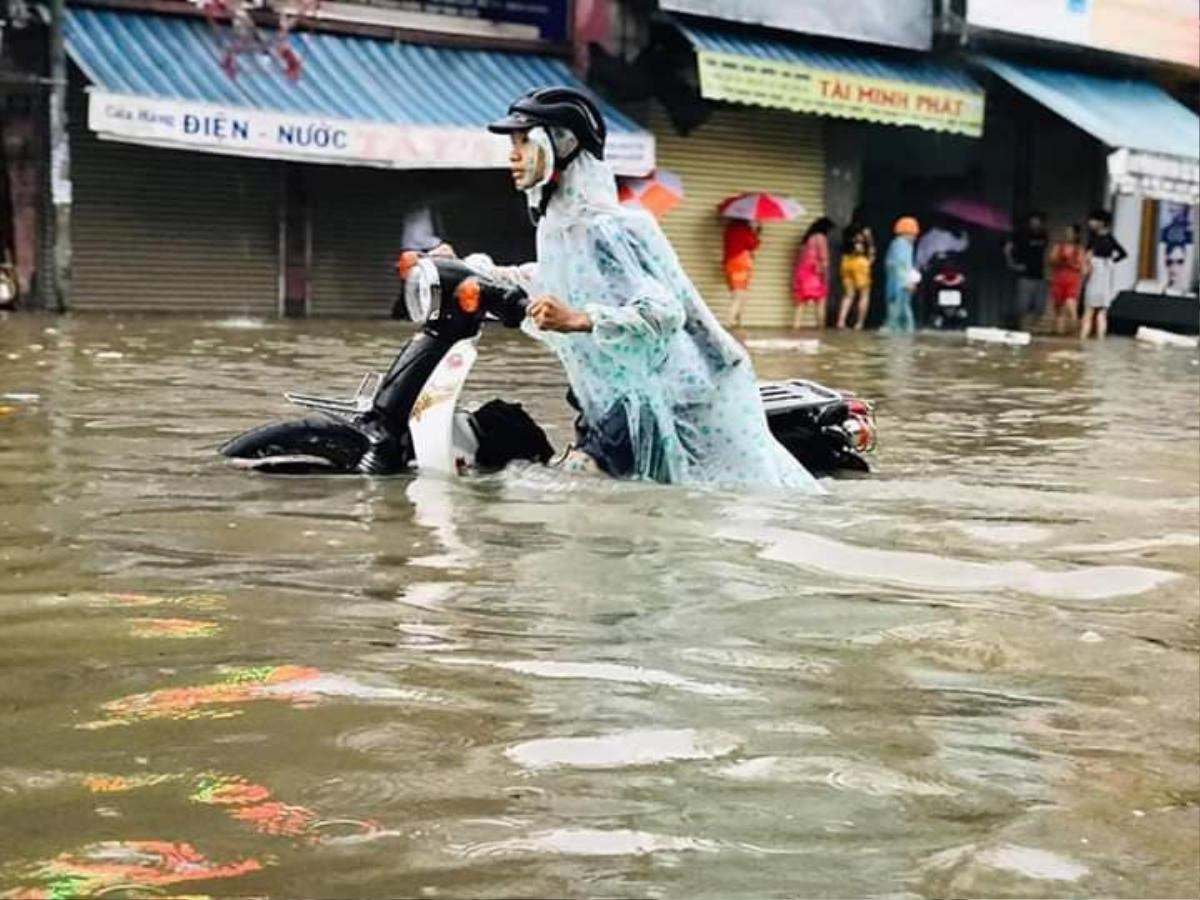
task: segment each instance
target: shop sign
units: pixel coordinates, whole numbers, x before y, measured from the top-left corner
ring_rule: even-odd
[[[706,98],[898,125],[908,125],[978,137],[983,133],[985,96],[982,90],[968,91],[903,81],[875,78],[820,68],[800,63],[767,60],[735,54],[699,51],[697,55],[702,95]]]
[[[1124,194],[1136,194],[1151,198],[1193,204],[1200,203],[1200,160],[1143,152],[1122,148],[1109,155],[1108,164],[1111,185],[1114,192]]]
[[[503,168],[508,167],[509,139],[487,132],[486,127],[428,126],[326,119],[243,107],[229,107],[174,99],[120,95],[94,90],[89,93],[88,126],[102,138],[138,143],[228,154],[303,161],[409,169],[448,168]],[[648,175],[654,168],[655,141],[650,133],[610,133],[605,153],[617,174],[635,176]]]

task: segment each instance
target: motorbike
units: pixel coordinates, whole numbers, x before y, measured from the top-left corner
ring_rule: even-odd
[[[926,320],[930,327],[937,329],[952,330],[967,328],[969,320],[968,306],[970,283],[966,273],[965,258],[961,252],[936,253],[927,265],[923,279]]]
[[[460,409],[459,398],[477,354],[485,323],[519,328],[530,299],[520,287],[484,275],[460,259],[408,253],[401,258],[402,293],[396,307],[420,328],[400,349],[386,372],[363,375],[353,395],[339,398],[299,392],[285,392],[286,400],[310,412],[304,417],[257,427],[226,442],[218,451],[239,468],[274,474],[344,474],[389,475],[417,471],[461,475],[497,471],[514,461],[549,464],[556,453],[545,433],[520,404],[496,398],[472,410]],[[810,381],[794,379],[760,383],[760,397],[772,434],[811,472],[821,475],[871,471],[865,455],[875,444],[875,426],[871,404]]]

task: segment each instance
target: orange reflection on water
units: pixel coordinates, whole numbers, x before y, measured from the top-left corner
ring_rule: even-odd
[[[192,610],[216,610],[225,608],[227,601],[222,595],[200,593],[188,594],[166,595],[124,592],[120,593],[107,593],[103,595],[105,600],[119,605],[137,607],[166,606],[177,606]]]
[[[129,791],[139,788],[152,786],[173,780],[180,777],[166,774],[124,776],[116,775],[92,774],[84,777],[83,782],[86,787],[94,793],[117,793]]]
[[[102,708],[109,716],[105,719],[80,724],[75,727],[92,730],[150,720],[220,719],[241,715],[243,711],[234,704],[263,699],[283,700],[297,706],[316,702],[317,696],[299,691],[275,691],[279,685],[302,684],[320,677],[320,671],[314,668],[290,665],[248,668],[237,670],[221,682],[205,685],[165,689],[132,695],[105,703]]]
[[[159,887],[194,881],[239,877],[263,869],[263,864],[253,857],[225,864],[213,863],[188,843],[155,841],[109,841],[90,845],[74,852],[67,852],[37,866],[31,872],[32,877],[45,882],[44,886],[19,888],[4,895],[9,900],[54,900],[92,895],[115,886],[142,887]]]
[[[107,841],[86,846],[78,851],[64,852],[27,870],[27,876],[42,884],[19,887],[0,895],[5,900],[72,900],[113,890],[135,891],[139,888],[158,888],[189,881],[237,877],[264,869],[264,863],[252,857],[225,864],[212,863],[189,843],[161,841]],[[325,824],[351,825],[366,836],[383,832],[378,822],[343,819],[321,821],[311,808],[274,801],[269,788],[238,775],[207,774],[195,777],[184,774],[153,774],[119,775],[94,773],[81,776],[82,785],[95,794],[120,793],[173,781],[197,779],[189,800],[222,808],[234,820],[248,825],[260,834],[281,837],[303,837],[313,845],[324,840],[318,831]],[[182,900],[179,894],[169,895]]]
[[[273,801],[231,810],[231,817],[250,824],[257,831],[262,834],[286,836],[299,836],[305,834],[318,819],[315,813],[306,807]]]
[[[263,785],[250,782],[240,776],[209,775],[204,777],[191,797],[194,802],[230,807],[227,811],[232,818],[250,825],[261,834],[295,837],[309,835],[309,842],[317,843],[322,839],[313,831],[322,824],[316,812],[305,806],[284,803],[271,799],[271,791]],[[366,835],[381,832],[382,826],[375,821],[337,820],[343,824],[352,824]]]
[[[130,636],[141,638],[164,638],[183,639],[211,637],[220,630],[219,623],[212,621],[171,618],[132,619],[130,626]]]
[[[217,805],[242,805],[260,802],[270,797],[270,790],[262,785],[251,783],[240,776],[204,776],[197,789],[189,798],[196,802]]]
[[[239,776],[207,776],[201,782],[196,792],[190,796],[193,801],[208,804],[230,806],[229,814],[232,818],[250,825],[261,834],[285,836],[300,836],[306,833],[318,819],[317,815],[306,807],[287,804],[271,800],[270,790],[263,785],[252,783]]]

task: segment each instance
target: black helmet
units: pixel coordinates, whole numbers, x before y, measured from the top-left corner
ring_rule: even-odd
[[[557,126],[570,131],[578,140],[581,148],[590,152],[599,159],[603,159],[606,129],[603,118],[595,102],[582,91],[568,87],[535,88],[511,103],[507,115],[489,124],[488,129],[494,133],[505,134],[527,130],[536,126]]]

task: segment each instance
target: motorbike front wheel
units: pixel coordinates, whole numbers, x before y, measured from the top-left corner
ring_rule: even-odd
[[[368,439],[363,433],[344,420],[328,416],[318,415],[296,420],[273,423],[253,429],[234,438],[221,447],[219,452],[240,465],[260,471],[288,474],[354,472],[368,447]]]

